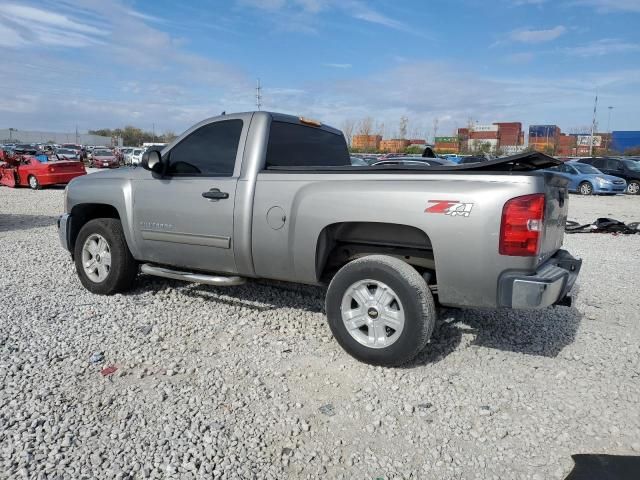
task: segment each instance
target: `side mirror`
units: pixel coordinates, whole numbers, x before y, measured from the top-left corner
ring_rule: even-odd
[[[159,150],[147,150],[142,156],[140,164],[143,168],[152,172],[159,175],[163,175],[164,166]]]

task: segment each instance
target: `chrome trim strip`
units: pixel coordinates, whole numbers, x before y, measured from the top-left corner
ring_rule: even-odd
[[[170,232],[161,232],[153,230],[141,229],[141,235],[144,240],[161,241],[173,243],[178,243],[194,245],[214,247],[228,249],[231,247],[231,238],[226,236],[204,235],[199,235],[186,233]]]

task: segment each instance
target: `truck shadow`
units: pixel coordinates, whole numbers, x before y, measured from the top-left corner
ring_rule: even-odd
[[[436,329],[429,344],[417,358],[406,367],[411,367],[437,362],[459,347],[463,340],[463,335],[474,335],[473,339],[468,343],[467,347],[482,347],[505,351],[553,358],[574,341],[583,315],[573,307],[556,307],[539,310],[527,311],[505,310],[448,310],[443,321]]]
[[[0,214],[0,232],[5,232],[31,229],[51,226],[56,224],[57,217],[53,216],[37,215],[7,214]]]
[[[158,290],[167,286],[174,288],[182,294],[190,297],[258,311],[272,310],[284,308],[293,309],[299,309],[314,313],[324,313],[324,300],[325,290],[320,287],[290,284],[283,282],[252,281],[243,286],[231,287],[220,287],[198,284],[194,284],[145,276],[140,276],[138,282],[139,288],[146,290]]]

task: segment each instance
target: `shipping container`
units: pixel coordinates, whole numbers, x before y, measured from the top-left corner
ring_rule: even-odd
[[[435,137],[435,142],[438,143],[457,143],[458,141],[458,137]]]
[[[497,132],[498,130],[498,125],[494,124],[490,124],[484,125],[480,124],[476,124],[471,127],[471,131],[474,132]]]
[[[531,125],[529,128],[529,137],[539,137],[537,138],[544,137],[557,137],[560,133],[560,129],[555,125]]]
[[[498,132],[496,131],[471,131],[469,137],[470,139],[479,140],[497,140],[498,138]]]

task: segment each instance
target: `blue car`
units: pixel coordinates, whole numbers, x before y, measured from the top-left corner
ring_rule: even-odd
[[[568,187],[570,192],[578,193],[583,195],[602,194],[611,194],[624,193],[626,188],[626,181],[618,177],[604,174],[596,168],[588,164],[573,162],[568,162],[561,165],[547,169],[549,171],[560,175],[570,180]]]

